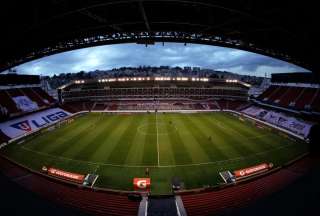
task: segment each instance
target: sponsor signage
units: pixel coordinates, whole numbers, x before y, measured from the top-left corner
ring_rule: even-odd
[[[74,173],[68,172],[58,169],[50,167],[49,168],[43,167],[42,170],[46,171],[48,174],[49,175],[64,179],[65,180],[71,181],[74,182],[81,184],[83,184],[85,177],[85,175]]]
[[[271,164],[270,164],[265,163],[261,164],[247,168],[243,169],[237,170],[233,172],[236,178],[241,178],[249,176],[262,172],[266,171],[272,168],[273,165]]]
[[[39,129],[48,125],[59,121],[67,117],[71,114],[59,108],[53,108],[44,111],[32,114],[28,116],[23,117],[12,120],[2,123],[0,123],[0,127],[4,134],[5,133],[8,137],[12,138],[15,138],[21,136],[26,133],[29,133],[35,130]]]
[[[133,180],[134,190],[137,191],[148,191],[150,190],[151,180],[150,178],[134,178]]]

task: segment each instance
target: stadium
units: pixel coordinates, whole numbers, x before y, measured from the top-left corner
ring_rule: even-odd
[[[209,1],[103,1],[87,2],[57,1],[38,3],[13,3],[8,9],[20,6],[18,15],[22,23],[5,24],[8,34],[3,36],[0,66],[1,72],[9,69],[9,73],[0,73],[0,176],[5,187],[14,198],[25,195],[30,205],[57,205],[55,212],[44,211],[44,215],[180,215],[250,215],[246,208],[267,199],[304,179],[306,187],[318,172],[319,153],[318,140],[320,112],[320,83],[317,60],[312,54],[313,48],[311,40],[312,30],[306,26],[302,43],[296,44],[296,38],[287,36],[289,31],[299,36],[302,21],[309,18],[302,13],[295,26],[282,20],[288,29],[270,28],[285,15],[295,20],[293,11],[305,10],[298,5],[286,5],[266,3],[260,6],[251,1],[239,3],[224,1],[213,3]],[[138,69],[133,68],[134,74],[86,77],[64,80],[53,95],[46,87],[48,82],[38,75],[24,75],[13,72],[15,66],[58,53],[94,46],[127,43],[134,43],[144,46],[152,46],[157,42],[163,43],[172,42],[203,44],[235,48],[277,58],[306,68],[312,72],[272,74],[270,79],[264,79],[258,86],[237,76],[209,76],[197,73],[201,69],[184,67],[191,74],[175,73],[173,68],[157,67],[163,74],[137,73]],[[23,20],[25,13],[30,11],[34,14],[32,26],[25,27],[30,20]],[[271,17],[257,12],[282,10]],[[19,39],[20,31],[13,27],[18,26],[27,33],[24,39]],[[32,199],[29,194],[35,194],[37,202]],[[9,17],[9,12],[4,12],[5,17]],[[311,4],[305,8],[312,10]]]

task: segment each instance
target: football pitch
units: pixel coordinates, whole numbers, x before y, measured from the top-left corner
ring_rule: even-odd
[[[265,162],[279,166],[308,151],[305,142],[295,140],[273,129],[266,127],[262,128],[256,127],[251,120],[241,118],[230,113],[221,112],[184,114],[176,113],[113,114],[103,113],[91,113],[78,117],[72,122],[29,138],[22,143],[13,143],[2,149],[1,152],[19,163],[38,171],[44,166],[51,166],[68,171],[85,174],[92,173],[100,175],[94,186],[98,187],[123,190],[133,190],[133,177],[145,177],[145,168],[150,168],[151,194],[167,194],[171,192],[171,179],[176,176],[182,183],[183,189],[190,189],[216,185],[222,182],[219,175],[219,171],[239,169]]]

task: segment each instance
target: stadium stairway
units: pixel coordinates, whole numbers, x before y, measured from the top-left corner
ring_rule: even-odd
[[[187,216],[183,203],[180,196],[177,196],[169,195],[167,196],[144,196],[140,204],[138,215],[139,216]]]
[[[173,196],[169,196],[171,197],[163,197],[157,198],[149,197],[148,202],[148,206],[147,215],[150,216],[163,216],[168,215],[173,216],[177,216],[177,211],[175,203],[175,200]]]

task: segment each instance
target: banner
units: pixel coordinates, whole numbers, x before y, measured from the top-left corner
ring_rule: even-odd
[[[258,107],[252,106],[242,111],[244,113],[262,120],[277,126],[280,127],[284,128],[297,134],[306,138],[308,135],[312,126],[312,123],[306,122],[302,120],[300,120],[294,117],[288,116],[283,113],[270,110],[266,110]]]
[[[29,112],[31,111],[38,110],[39,108],[36,102],[32,101],[31,99],[26,96],[19,96],[15,97],[12,97],[13,100],[16,104],[19,109],[25,112]]]
[[[83,184],[85,177],[85,175],[74,173],[68,172],[58,169],[50,167],[49,168],[43,167],[42,170],[47,172],[48,175],[54,176],[66,180],[74,182],[81,184]]]
[[[150,190],[151,180],[150,178],[134,178],[133,180],[134,190],[137,191],[141,190],[144,191],[148,191]]]
[[[0,128],[4,134],[11,138],[15,138],[24,134],[41,128],[47,126],[47,125],[52,123],[57,122],[71,115],[70,113],[66,111],[59,108],[54,108],[39,112],[26,116],[12,120],[2,123],[0,123]]]
[[[272,168],[273,165],[271,164],[264,163],[259,165],[258,165],[243,169],[239,170],[237,170],[233,172],[236,178],[241,178],[246,177],[262,172],[264,172]]]

